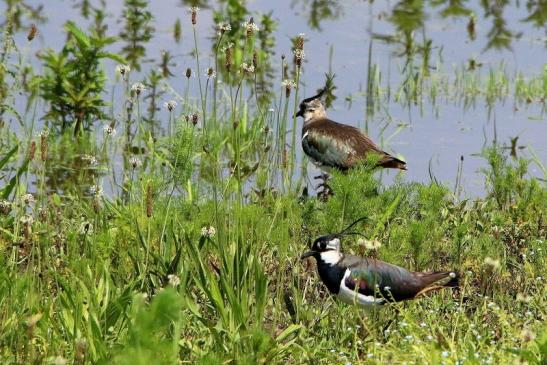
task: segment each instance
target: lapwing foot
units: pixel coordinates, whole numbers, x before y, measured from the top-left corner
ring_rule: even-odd
[[[325,183],[324,183],[317,185],[316,190],[320,189],[318,188],[323,188],[317,192],[317,196],[321,202],[326,202],[332,195],[333,197],[334,193],[330,187],[330,186]]]

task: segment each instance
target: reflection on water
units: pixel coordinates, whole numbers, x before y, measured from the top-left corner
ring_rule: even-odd
[[[514,100],[508,79],[522,71],[523,80],[542,73],[545,62],[547,3],[539,1],[512,2],[508,1],[414,0],[392,2],[364,1],[295,0],[289,3],[258,0],[253,2],[164,0],[160,2],[68,0],[55,2],[4,0],[1,6],[2,14],[13,14],[11,26],[20,31],[16,39],[24,40],[31,22],[39,26],[38,42],[30,45],[30,55],[46,47],[59,51],[66,40],[61,26],[70,19],[100,35],[119,36],[112,49],[121,52],[140,74],[133,74],[133,81],[143,80],[148,87],[141,110],[143,119],[156,130],[167,129],[166,115],[160,109],[164,101],[172,99],[175,92],[199,106],[193,95],[199,94],[195,68],[193,31],[189,21],[187,8],[194,5],[203,9],[198,15],[197,33],[203,74],[208,67],[218,68],[219,75],[205,87],[214,96],[219,82],[236,85],[238,80],[227,78],[222,64],[216,66],[213,54],[220,51],[216,24],[228,20],[233,29],[222,36],[222,44],[233,42],[237,49],[243,49],[246,41],[237,30],[253,15],[259,29],[255,54],[234,53],[235,64],[258,62],[257,78],[244,80],[256,85],[257,95],[247,95],[256,100],[262,113],[271,108],[282,113],[278,98],[281,79],[294,77],[292,51],[297,33],[306,33],[306,57],[301,82],[305,85],[299,96],[311,94],[325,82],[325,74],[335,75],[329,115],[335,120],[362,127],[388,150],[399,151],[409,163],[408,180],[428,181],[432,170],[440,181],[454,181],[462,155],[466,156],[462,168],[463,184],[469,193],[481,192],[480,177],[475,173],[483,162],[476,155],[482,147],[495,141],[518,153],[532,150],[544,163],[547,155],[541,136],[547,133],[544,115],[545,102],[540,100]],[[106,72],[114,100],[121,91],[114,77],[114,63],[107,63]],[[476,81],[490,76],[491,83],[486,91],[474,86]],[[57,186],[70,178],[60,174],[51,185]],[[123,106],[113,106],[112,115],[123,114]],[[193,77],[185,78],[186,68],[192,69]],[[162,86],[165,80],[172,85],[173,91]],[[41,64],[32,57],[33,65]],[[70,164],[59,162],[60,168]],[[7,25],[2,16],[0,23]]]

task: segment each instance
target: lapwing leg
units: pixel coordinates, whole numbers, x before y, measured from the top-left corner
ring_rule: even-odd
[[[319,175],[315,176],[314,179],[320,179],[324,181],[325,183],[329,178],[330,180],[330,175],[327,173],[324,172]]]
[[[330,179],[330,175],[326,173],[323,173],[319,175],[314,177],[314,179],[321,180],[323,181],[320,184],[315,187],[315,190],[318,190],[317,197],[322,201],[327,201],[329,197],[333,195],[334,194],[327,182]]]
[[[320,183],[316,188],[316,190],[318,190],[317,195],[320,200],[324,202],[326,202],[330,197],[334,195],[334,193],[328,184],[324,183]],[[322,188],[321,190],[317,189]]]

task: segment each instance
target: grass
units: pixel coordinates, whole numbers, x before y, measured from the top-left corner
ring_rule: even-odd
[[[159,97],[146,79],[149,90],[138,95],[132,87],[131,73],[121,75],[122,95],[113,95],[108,113],[105,134],[92,133],[103,126],[75,114],[74,120],[54,119],[36,136],[35,110],[46,80],[38,78],[31,90],[18,90],[32,96],[25,112],[16,111],[11,94],[2,101],[4,118],[16,118],[22,129],[18,133],[3,125],[0,132],[0,180],[0,362],[7,364],[73,363],[158,364],[190,363],[393,364],[494,364],[517,363],[544,364],[547,358],[546,214],[547,194],[544,182],[527,174],[530,163],[542,167],[539,157],[514,159],[506,156],[507,151],[494,147],[482,151],[488,167],[484,169],[485,197],[462,200],[447,187],[434,183],[422,184],[405,181],[400,175],[391,186],[383,186],[376,173],[363,167],[345,175],[335,173],[331,185],[335,195],[325,202],[302,193],[307,178],[298,171],[307,161],[297,161],[294,124],[288,128],[299,93],[301,69],[289,60],[278,81],[295,77],[295,85],[275,92],[278,112],[270,113],[257,96],[257,76],[240,70],[242,63],[253,64],[256,37],[244,29],[236,29],[218,38],[214,50],[216,79],[208,79],[199,87],[200,97],[189,98],[190,76],[180,87],[170,86],[164,78],[153,82],[159,91],[163,85],[180,105],[172,111],[164,111],[170,127],[164,132],[160,121],[145,114]],[[364,215],[370,219],[357,229],[382,246],[370,252],[350,238],[343,242],[344,251],[374,257],[415,270],[455,269],[463,275],[460,291],[440,291],[416,301],[395,304],[368,312],[336,301],[319,281],[313,262],[298,259],[316,237],[336,231]],[[452,79],[430,71],[407,78],[394,94],[398,98],[436,97],[444,90],[462,97],[481,95],[492,102],[513,95],[514,99],[545,97],[545,76],[528,78],[518,73],[515,79],[493,71],[486,76],[469,79],[463,72]],[[368,90],[375,95],[367,105],[380,105],[383,91],[380,68],[369,64]],[[87,58],[92,56],[85,33],[70,26]],[[5,85],[21,85],[20,73],[3,73]],[[84,124],[78,134],[63,127],[79,121]],[[3,70],[23,69],[5,60]],[[65,70],[79,63],[76,52]],[[231,41],[234,51],[220,51]],[[105,104],[94,95],[94,106]],[[100,70],[89,79],[104,77]],[[196,69],[204,70],[196,56]],[[77,107],[58,103],[61,108]]]

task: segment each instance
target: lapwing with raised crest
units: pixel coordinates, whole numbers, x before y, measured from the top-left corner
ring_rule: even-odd
[[[324,87],[317,95],[304,99],[300,104],[296,115],[305,118],[302,130],[302,146],[305,153],[316,166],[327,173],[334,168],[342,171],[346,171],[354,167],[365,159],[371,153],[378,154],[377,166],[387,168],[406,170],[406,163],[384,151],[367,136],[358,129],[352,126],[335,122],[327,118],[326,111],[321,98],[328,88]]]
[[[347,254],[341,253],[341,239],[348,235],[361,235],[349,230],[365,218],[361,218],[339,233],[331,234],[317,238],[311,245],[310,250],[302,255],[301,260],[311,256],[316,259],[319,276],[331,294],[335,295],[342,301],[349,304],[353,304],[363,307],[370,307],[387,303],[413,299],[419,297],[428,292],[444,288],[458,287],[458,276],[454,271],[431,272],[411,272],[401,267],[371,258],[364,258]]]

